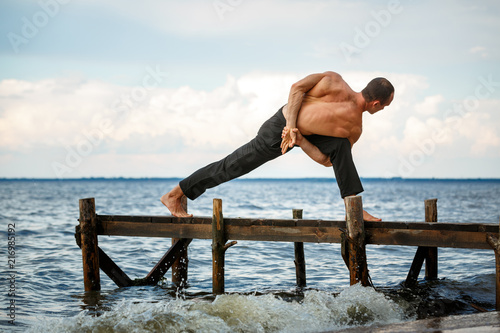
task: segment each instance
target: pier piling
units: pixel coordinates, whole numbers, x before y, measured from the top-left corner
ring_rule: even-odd
[[[213,294],[223,294],[225,289],[224,281],[225,265],[225,251],[230,247],[238,243],[235,241],[226,244],[227,240],[225,225],[222,212],[222,199],[213,199],[213,206],[212,229],[212,246],[213,268]]]
[[[438,251],[437,247],[426,247],[425,268],[425,280],[434,280],[438,278]],[[430,199],[424,201],[425,209],[425,222],[438,222],[437,205],[437,199]]]
[[[425,280],[434,280],[438,278],[438,251],[437,247],[418,246],[415,256],[404,284],[408,288],[414,287],[417,283],[422,266],[425,260]],[[429,199],[424,201],[425,211],[425,222],[437,222],[437,199]]]
[[[495,256],[495,260],[496,284],[496,310],[500,312],[500,224],[499,227],[499,231],[497,235],[495,235],[492,233],[488,233],[487,236],[487,243],[493,248]]]
[[[95,201],[94,198],[79,199],[80,218],[79,216],[81,238],[80,239],[82,254],[84,282],[85,291],[97,291],[101,289],[100,284],[99,257],[98,243],[97,239]]]
[[[364,286],[370,286],[369,281],[366,257],[365,233],[363,217],[362,198],[361,196],[353,196],[344,198],[346,210],[346,225],[348,241],[348,267],[350,274],[350,284],[353,285],[359,282]]]
[[[224,246],[226,242],[223,217],[222,212],[222,199],[214,199],[213,202],[212,236],[212,245],[213,267],[213,294],[220,294],[224,293],[224,271],[225,259],[224,255],[225,253]]]
[[[188,246],[193,239],[188,239],[172,238],[172,246],[175,246],[178,241],[181,241],[181,247],[180,252],[178,258],[174,262],[171,267],[172,277],[172,283],[177,286],[181,288],[186,285],[188,278],[188,261],[189,263],[188,254]],[[181,200],[182,207],[186,212],[188,211],[187,202],[187,197],[183,196]]]
[[[304,251],[304,242],[294,242],[294,247],[295,259],[294,261],[296,269],[296,281],[298,288],[302,288],[306,286],[306,267]],[[293,209],[292,213],[293,219],[303,219],[303,209]]]

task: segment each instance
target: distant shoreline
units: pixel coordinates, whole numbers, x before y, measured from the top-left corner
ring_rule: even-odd
[[[145,177],[141,178],[129,177],[85,177],[81,178],[0,178],[0,182],[16,181],[23,182],[48,182],[59,181],[63,182],[80,181],[178,181],[184,178],[176,177],[167,177],[163,178],[157,177]],[[401,181],[405,182],[424,181],[437,181],[448,182],[452,181],[459,182],[461,181],[466,182],[500,182],[500,178],[406,178],[396,177],[392,178],[370,177],[365,178],[361,177],[361,180],[366,182],[375,181]],[[300,181],[323,182],[334,182],[336,178],[239,178],[232,181],[244,182],[265,181]]]

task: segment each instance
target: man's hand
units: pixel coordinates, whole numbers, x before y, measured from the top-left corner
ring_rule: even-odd
[[[300,133],[297,128],[295,128],[289,129],[291,128],[285,126],[282,132],[282,141],[280,146],[282,150],[282,154],[285,154],[288,149],[293,147],[294,145],[298,144],[297,139],[302,137]]]

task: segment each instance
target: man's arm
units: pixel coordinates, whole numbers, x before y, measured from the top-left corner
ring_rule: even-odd
[[[288,128],[292,129],[297,127],[297,119],[298,113],[301,108],[304,95],[318,84],[326,76],[334,74],[333,72],[326,72],[324,73],[312,74],[293,84],[290,90],[287,107],[287,111],[285,115],[286,125]],[[282,153],[284,154],[288,148],[290,148],[294,146],[296,142],[295,131],[290,131],[287,137],[284,137],[282,141]]]
[[[286,126],[282,132],[282,137],[286,136],[291,131],[295,132],[296,136],[296,144],[312,159],[316,162],[322,165],[331,168],[332,164],[328,156],[321,152],[318,147],[309,142],[300,132],[297,128],[290,129]]]
[[[298,113],[301,107],[302,101],[305,93],[312,89],[317,83],[327,75],[327,73],[320,73],[318,74],[311,74],[295,83],[291,87],[289,95],[287,107],[286,122],[286,126],[289,128],[296,128],[296,122]]]

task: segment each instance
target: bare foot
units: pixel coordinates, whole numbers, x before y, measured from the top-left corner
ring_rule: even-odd
[[[363,211],[363,219],[364,221],[368,221],[379,222],[383,220],[379,218],[377,218],[375,217],[370,214],[364,210]]]
[[[173,216],[180,217],[192,217],[193,215],[186,212],[182,206],[181,199],[185,196],[178,184],[176,187],[166,194],[161,197],[161,202],[166,206]]]

